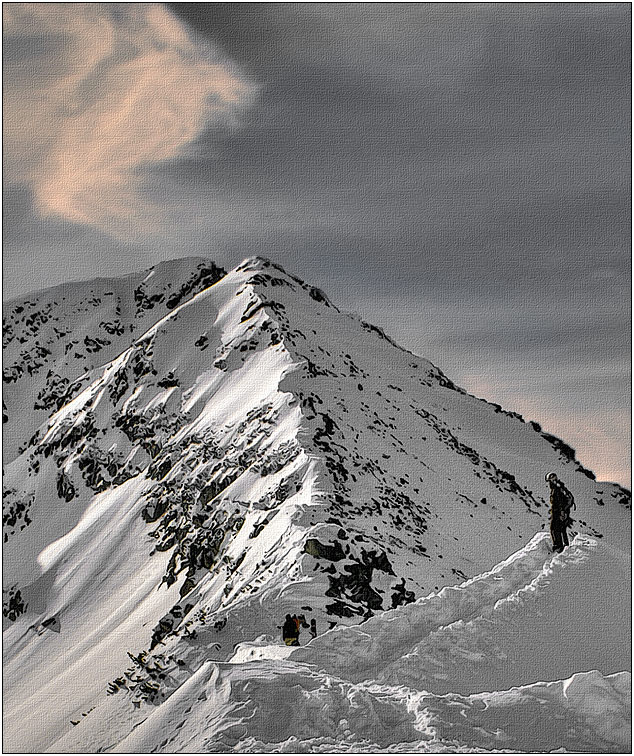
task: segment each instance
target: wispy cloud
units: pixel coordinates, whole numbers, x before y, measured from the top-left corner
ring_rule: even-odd
[[[53,3],[9,3],[4,5],[5,79],[4,104],[5,177],[8,183],[29,186],[39,213],[93,226],[117,235],[155,226],[160,220],[160,208],[143,196],[142,168],[178,157],[211,122],[232,123],[240,109],[250,102],[255,87],[211,46],[191,37],[184,25],[159,4]]]

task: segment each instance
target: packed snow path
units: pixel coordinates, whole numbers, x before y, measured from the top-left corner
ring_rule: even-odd
[[[359,626],[332,630],[297,650],[261,639],[255,644],[240,644],[230,662],[205,661],[162,705],[130,715],[127,699],[119,695],[100,705],[98,720],[106,730],[96,733],[91,726],[92,714],[48,750],[55,752],[90,751],[98,738],[106,736],[108,751],[137,753],[156,752],[434,752],[529,751],[624,752],[630,749],[631,673],[620,668],[628,655],[628,607],[613,602],[608,574],[614,574],[614,583],[628,580],[629,562],[627,556],[590,538],[578,536],[563,554],[552,554],[546,534],[537,534],[525,547],[488,572],[397,609],[379,614]],[[590,633],[598,639],[595,645],[581,642]],[[562,600],[570,589],[571,601]]]
[[[614,598],[628,595],[630,557],[587,536],[578,536],[562,554],[552,553],[549,536],[540,532],[522,549],[491,570],[459,585],[447,587],[414,603],[373,617],[360,626],[336,629],[317,639],[293,657],[324,665],[327,669],[355,681],[371,678],[386,682],[420,686],[437,693],[455,692],[466,693],[503,689],[513,685],[565,678],[576,672],[597,667],[610,673],[632,668],[627,638],[630,625],[630,602]]]

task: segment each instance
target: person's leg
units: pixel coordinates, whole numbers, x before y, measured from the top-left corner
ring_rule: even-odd
[[[561,532],[561,538],[563,546],[563,547],[567,547],[569,544],[567,533],[567,528],[563,525]]]
[[[553,546],[554,551],[559,551],[563,550],[563,546],[561,538],[561,533],[557,523],[552,521],[550,529]]]

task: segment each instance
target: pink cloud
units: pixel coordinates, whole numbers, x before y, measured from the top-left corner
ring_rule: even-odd
[[[161,221],[161,209],[144,199],[141,168],[180,156],[210,122],[234,123],[239,110],[250,102],[255,88],[227,61],[207,45],[192,39],[185,27],[160,4],[56,3],[9,3],[4,6],[4,38],[24,47],[27,53],[5,61],[5,174],[8,182],[29,185],[40,213],[98,227],[117,236],[155,227]]]

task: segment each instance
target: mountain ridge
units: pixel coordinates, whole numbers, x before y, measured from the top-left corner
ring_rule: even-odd
[[[69,356],[64,367],[89,366],[71,397],[66,384],[38,411],[48,417],[6,468],[4,609],[7,652],[13,676],[25,664],[39,681],[36,710],[41,710],[54,685],[73,688],[75,676],[92,672],[68,704],[31,736],[30,746],[43,749],[72,725],[64,716],[70,705],[86,708],[107,690],[128,697],[135,707],[158,705],[172,694],[183,670],[198,670],[212,648],[216,659],[230,659],[236,644],[277,635],[285,613],[297,613],[316,620],[320,635],[332,626],[354,625],[474,576],[507,557],[547,525],[544,472],[556,469],[580,502],[577,529],[586,536],[624,546],[629,524],[629,494],[615,484],[597,483],[562,442],[555,445],[530,423],[460,390],[430,362],[401,349],[377,329],[335,307],[323,293],[262,258],[250,258],[228,274],[204,261],[184,270],[185,284],[171,280],[169,291],[189,290],[174,306],[156,275],[136,285],[127,306],[141,312],[103,352],[129,344],[101,365]],[[34,697],[23,699],[11,676],[16,702],[8,721],[16,726]],[[60,651],[68,643],[75,649],[74,672],[65,671]],[[67,321],[71,343],[87,324]],[[29,425],[27,405],[8,408]],[[34,373],[46,382],[46,362]],[[105,322],[96,304],[93,321]]]

